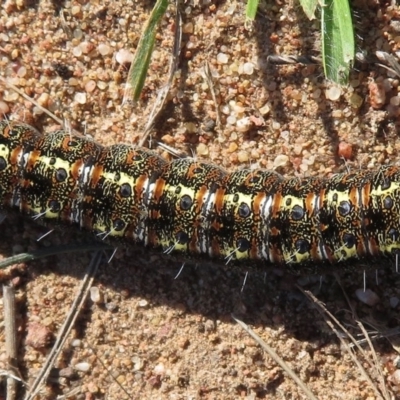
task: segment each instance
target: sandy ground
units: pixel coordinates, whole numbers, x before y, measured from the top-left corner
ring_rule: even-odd
[[[176,280],[180,265],[177,261],[138,250],[120,249],[111,263],[102,262],[94,284],[101,297],[87,300],[64,349],[38,399],[70,398],[80,399],[304,399],[304,393],[232,319],[232,313],[241,318],[287,362],[319,399],[371,399],[380,398],[313,305],[294,285],[310,289],[357,339],[363,338],[350,310],[351,305],[370,334],[381,333],[373,343],[390,399],[400,395],[400,364],[394,337],[382,338],[389,332],[398,332],[399,318],[400,279],[393,266],[383,259],[380,271],[368,271],[364,277],[374,303],[371,307],[356,297],[356,290],[365,287],[363,270],[337,271],[350,302],[349,306],[334,276],[294,277],[280,271],[235,270],[217,266],[187,265]],[[157,141],[231,170],[252,165],[272,169],[289,176],[327,176],[338,171],[374,168],[382,164],[397,162],[400,146],[397,133],[400,110],[399,77],[372,62],[355,65],[348,87],[339,88],[325,81],[320,65],[268,65],[268,55],[319,55],[318,23],[307,21],[297,3],[276,2],[263,7],[254,25],[244,23],[244,4],[233,1],[190,1],[183,6],[183,40],[179,66],[163,112],[152,132],[152,147]],[[86,132],[105,145],[121,142],[138,143],[160,88],[166,83],[175,25],[175,9],[171,6],[160,28],[148,78],[139,104],[121,106],[128,66],[120,62],[130,58],[153,4],[145,1],[6,1],[0,8],[0,75],[81,132]],[[11,268],[0,275],[2,281],[16,285],[20,350],[18,364],[27,386],[35,379],[67,314],[92,255],[87,252],[60,256]],[[354,3],[358,50],[373,56],[377,50],[395,55],[400,46],[400,7],[372,1]],[[39,243],[35,240],[47,230],[12,214],[2,224],[0,255],[6,257],[23,251],[81,240],[79,232],[54,232]],[[11,114],[49,133],[58,125],[36,107],[0,83],[0,112]],[[384,390],[376,371],[355,351],[377,389]],[[4,324],[0,325],[0,368],[7,368],[4,350]],[[212,76],[212,89],[203,76],[207,60]]]

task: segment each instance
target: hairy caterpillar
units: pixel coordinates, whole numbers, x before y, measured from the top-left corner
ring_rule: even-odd
[[[76,136],[61,130],[45,136],[28,125],[3,120],[0,124],[0,205],[4,208],[18,208],[21,212],[42,220],[73,224],[94,233],[103,239],[146,246],[169,253],[176,252],[188,257],[195,256],[236,263],[285,265],[294,270],[310,267],[343,263],[349,260],[372,259],[379,256],[388,256],[395,259],[400,251],[400,167],[384,166],[377,170],[335,175],[330,178],[285,178],[273,171],[244,169],[229,174],[215,165],[188,159],[179,159],[168,163],[153,151],[122,144],[104,147],[87,138]]]

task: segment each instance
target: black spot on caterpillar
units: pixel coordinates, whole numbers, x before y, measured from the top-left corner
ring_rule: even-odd
[[[189,159],[178,159],[169,163],[152,151],[123,144],[104,147],[87,138],[76,136],[61,130],[45,136],[28,125],[3,120],[0,124],[0,203],[3,208],[17,208],[23,213],[48,222],[72,224],[94,233],[104,240],[144,246],[169,253],[179,253],[186,257],[200,257],[249,266],[256,265],[284,265],[295,271],[324,266],[343,264],[351,260],[364,260],[367,264],[377,257],[387,256],[395,260],[400,250],[400,168],[396,166],[383,166],[376,170],[334,175],[330,178],[284,178],[274,171],[245,169],[229,173],[214,165]]]

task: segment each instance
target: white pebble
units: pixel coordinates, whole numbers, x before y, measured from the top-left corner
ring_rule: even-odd
[[[275,159],[273,163],[273,167],[276,168],[285,166],[288,162],[289,161],[289,157],[286,155],[278,155]]]
[[[125,49],[120,49],[116,54],[115,58],[118,63],[123,65],[124,64],[132,63],[134,55],[129,51]]]
[[[138,302],[138,306],[144,308],[142,307],[146,307],[148,305],[148,301],[144,299],[143,299]]]
[[[157,365],[156,365],[154,369],[154,373],[158,375],[163,375],[165,372],[165,368],[163,364],[161,363]]]
[[[249,117],[245,117],[240,119],[236,122],[237,130],[241,132],[246,132],[252,127],[252,123]]]
[[[82,54],[82,48],[79,46],[77,46],[73,48],[72,51],[73,55],[76,57],[80,57]]]
[[[90,288],[90,296],[91,300],[95,303],[99,303],[102,301],[102,297],[99,288],[95,286],[94,286]]]
[[[86,93],[78,92],[77,92],[74,97],[74,99],[77,103],[81,104],[85,104],[87,100],[87,98]]]
[[[71,344],[73,348],[74,347],[81,347],[82,343],[83,342],[79,339],[74,339]]]
[[[259,113],[260,112],[262,116],[265,116],[269,114],[270,112],[270,107],[268,103],[266,104],[262,107],[259,109]]]
[[[229,56],[227,54],[223,53],[218,53],[217,58],[217,62],[220,64],[227,64],[229,59]]]
[[[7,42],[9,41],[9,37],[8,35],[4,33],[0,33],[0,41]]]
[[[85,362],[83,362],[75,364],[74,368],[78,371],[85,372],[89,371],[91,366],[89,363]]]
[[[340,87],[334,86],[332,86],[326,90],[326,98],[333,101],[337,101],[340,97],[341,95],[341,91]]]
[[[22,77],[21,78],[26,76],[27,72],[27,71],[26,67],[22,66],[18,69],[17,73],[18,77]]]
[[[237,119],[236,118],[234,115],[231,115],[227,117],[227,121],[226,121],[228,125],[233,125],[235,124]]]
[[[361,289],[357,289],[355,293],[357,298],[362,302],[370,306],[373,306],[377,304],[380,300],[377,294],[372,291],[373,290],[367,289],[366,290],[359,288]]]
[[[98,46],[98,52],[103,56],[105,56],[109,54],[111,50],[111,47],[108,45],[104,43],[100,43]]]
[[[244,64],[243,69],[243,73],[248,75],[252,75],[254,71],[254,67],[253,63],[249,62],[248,62]]]

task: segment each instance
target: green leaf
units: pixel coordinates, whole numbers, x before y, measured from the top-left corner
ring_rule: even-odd
[[[355,47],[353,27],[348,0],[326,0],[321,8],[322,51],[324,71],[326,78],[343,85],[348,83],[350,69],[353,65],[355,54]]]
[[[130,68],[128,75],[128,83],[130,86],[127,90],[135,102],[138,100],[144,84],[150,62],[155,40],[158,23],[162,18],[168,6],[169,2],[168,0],[158,0],[154,7],[144,30],[136,50],[135,56]]]
[[[319,2],[318,0],[299,0],[302,8],[306,15],[310,20],[315,19],[315,11],[317,6]]]
[[[249,0],[247,1],[246,10],[246,18],[249,20],[254,20],[256,16],[257,10],[258,8],[259,0]]]

